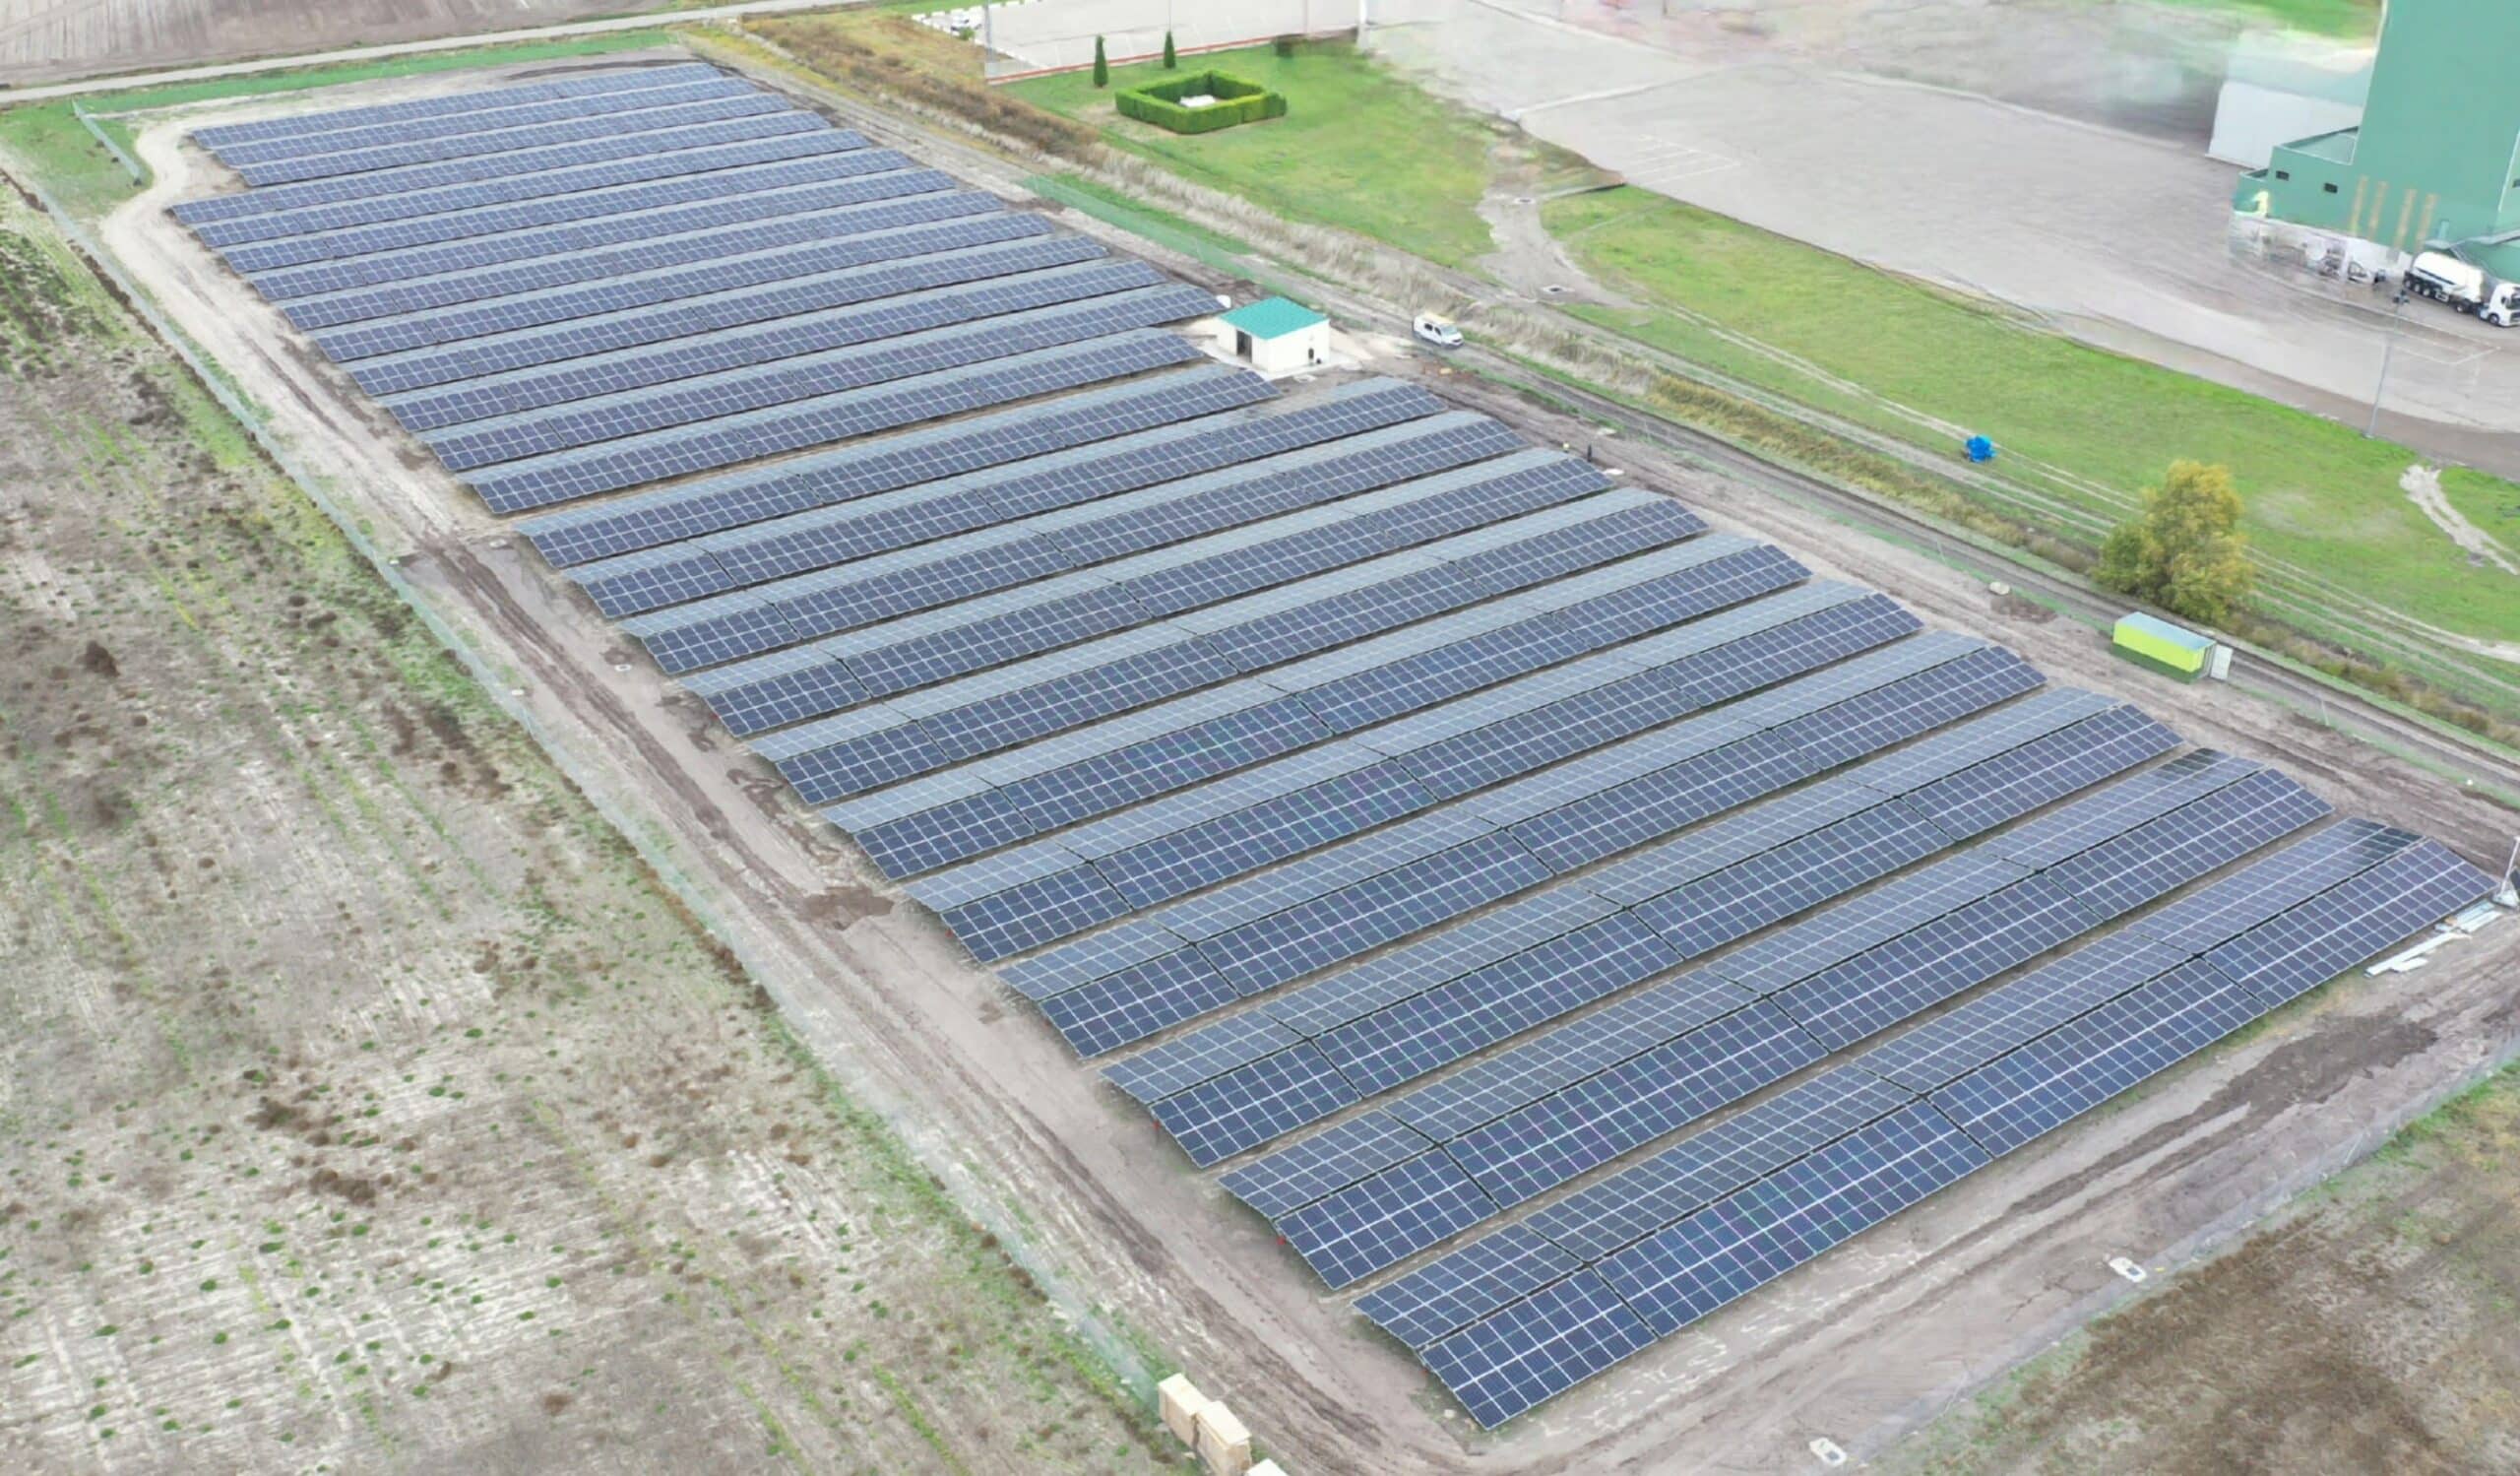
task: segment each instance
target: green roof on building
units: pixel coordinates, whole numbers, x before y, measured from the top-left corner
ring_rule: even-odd
[[[1259,340],[1275,339],[1328,322],[1325,316],[1286,298],[1273,296],[1222,314],[1222,321],[1231,328]]]

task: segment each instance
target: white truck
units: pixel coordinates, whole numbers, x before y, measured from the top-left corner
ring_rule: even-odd
[[[2508,328],[2520,319],[2520,285],[2501,281],[2474,265],[2444,253],[2428,252],[2418,255],[2407,269],[2404,280],[2408,289],[2472,314],[2494,326]]]

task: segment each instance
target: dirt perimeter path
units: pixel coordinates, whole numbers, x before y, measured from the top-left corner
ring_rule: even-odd
[[[655,8],[550,25],[521,25],[514,28],[323,51],[259,56],[251,60],[188,66],[150,72],[124,73],[10,89],[4,98],[10,104],[346,63],[360,63],[398,56],[456,50],[491,44],[549,39],[651,29],[662,25],[701,23],[791,11],[839,9],[864,0],[736,0],[732,3],[687,9]],[[39,66],[33,58],[13,55],[12,40],[62,6],[42,6],[46,13],[13,25],[0,21],[0,84],[59,67]],[[273,17],[268,24],[269,39],[278,46],[306,40],[305,24],[326,25],[321,13],[310,17]]]
[[[2109,1255],[2175,1264],[2371,1147],[2393,1126],[2502,1057],[2519,1026],[2520,926],[2505,925],[2413,979],[2347,982],[2108,1111],[1948,1192],[1492,1439],[1477,1437],[1404,1353],[1315,1287],[1294,1260],[1066,1053],[1048,1032],[707,717],[308,349],[162,212],[209,183],[168,123],[140,140],[158,184],[105,223],[105,244],[171,318],[271,414],[272,427],[441,618],[464,635],[516,710],[753,972],[814,1050],[895,1123],[976,1217],[1006,1233],[1051,1290],[1153,1345],[1237,1407],[1292,1469],[1317,1471],[1806,1470],[1816,1435],[1865,1453],[2124,1294]],[[1929,620],[2012,642],[2056,678],[2133,695],[2191,738],[2277,761],[2343,807],[2426,828],[2484,859],[2510,818],[2319,728],[2229,692],[2141,684],[2081,627],[1998,613],[1984,588],[1905,550],[1851,541],[1822,519],[1698,474],[1646,459],[1625,462],[1638,483],[1676,490],[1717,522],[1778,539],[1821,572],[1892,590]],[[885,138],[1004,191],[1004,177],[923,137]],[[1588,433],[1489,394],[1488,407],[1553,443]],[[1427,381],[1467,402],[1470,385]],[[1374,368],[1416,374],[1405,355]]]

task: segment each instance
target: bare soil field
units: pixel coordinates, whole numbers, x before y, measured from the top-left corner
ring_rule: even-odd
[[[2472,1473],[2520,1471],[2520,1326],[2510,1315],[2520,1293],[2520,1075],[2507,1071],[2284,1213],[2235,1250],[2069,1340],[1898,1451],[1883,1467],[1896,1472],[2089,1471]]]
[[[630,7],[601,0],[0,0],[0,82],[24,85],[82,77],[517,29],[621,13]]]
[[[1023,1273],[953,1206],[875,1115],[833,1083],[755,985],[308,500],[13,196],[0,210],[0,1468],[15,1472],[375,1471],[1150,1470],[1174,1458]]]

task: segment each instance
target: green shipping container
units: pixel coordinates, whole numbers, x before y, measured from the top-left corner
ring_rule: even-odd
[[[2177,679],[2193,681],[2202,675],[2216,643],[2211,639],[2141,612],[2129,612],[2115,623],[2113,648],[2119,656]]]

